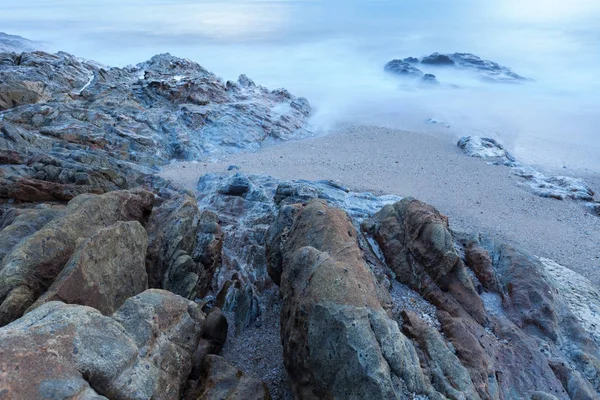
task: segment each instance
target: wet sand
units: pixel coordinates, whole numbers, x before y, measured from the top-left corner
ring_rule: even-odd
[[[449,217],[453,229],[484,232],[495,238],[523,248],[536,255],[552,259],[587,277],[596,285],[600,285],[600,218],[586,212],[582,203],[541,198],[518,185],[519,178],[510,174],[508,167],[487,165],[485,161],[465,156],[454,144],[451,138],[369,126],[342,129],[329,135],[267,146],[256,152],[233,155],[211,163],[175,163],[166,167],[160,175],[193,190],[200,176],[207,173],[235,173],[227,170],[229,165],[236,164],[243,173],[267,174],[282,179],[331,179],[353,190],[414,197],[432,204]],[[600,175],[588,173],[585,178],[595,191],[600,191]]]

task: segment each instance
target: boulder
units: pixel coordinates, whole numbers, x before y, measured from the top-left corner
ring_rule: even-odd
[[[148,242],[146,232],[142,225],[136,221],[120,222],[100,230],[82,243],[77,246],[71,258],[49,288],[30,308],[35,308],[46,302],[58,300],[70,304],[79,304],[95,308],[105,315],[111,315],[129,298],[142,292],[148,288],[148,282],[145,266],[145,256]]]
[[[50,221],[63,215],[63,211],[59,208],[40,208],[25,211],[10,221],[4,229],[0,230],[0,264],[3,259],[15,246],[19,242],[40,229]]]
[[[200,328],[204,316],[197,305],[171,293],[163,291],[149,290],[127,300],[112,317],[105,316],[93,308],[54,301],[43,304],[20,319],[0,329],[0,393],[9,398],[45,399],[49,398],[114,399],[179,399],[183,392],[183,387],[190,371],[192,354],[200,336]]]
[[[139,190],[137,191],[123,191],[111,192],[100,196],[90,195],[78,196],[69,203],[63,217],[52,220],[37,231],[16,244],[4,258],[0,266],[0,325],[4,325],[21,316],[26,309],[53,283],[73,254],[81,239],[90,237],[99,231],[120,221],[145,221],[152,207],[153,195],[148,192]]]
[[[281,291],[283,298],[281,317],[281,335],[284,353],[284,362],[297,398],[310,398],[400,398],[410,392],[429,395],[433,398],[441,398],[428,383],[420,367],[417,354],[411,343],[400,331],[396,322],[390,319],[381,305],[378,287],[358,245],[357,233],[347,215],[343,211],[328,206],[323,200],[312,200],[300,211],[283,247],[282,257]],[[271,246],[276,252],[282,246]]]

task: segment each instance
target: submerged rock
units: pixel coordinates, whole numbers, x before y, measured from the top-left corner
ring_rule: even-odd
[[[402,75],[423,76],[424,72],[411,64],[420,63],[422,67],[438,67],[453,68],[457,70],[469,71],[474,73],[485,81],[503,83],[522,83],[530,80],[516,73],[509,68],[492,61],[486,60],[469,53],[454,53],[442,54],[437,52],[420,59],[411,56],[402,60],[393,60],[388,63],[385,68],[387,71]],[[433,74],[425,72],[425,78]],[[435,81],[431,78],[425,80],[429,82]]]
[[[396,59],[387,63],[384,68],[385,71],[391,73],[398,75],[406,76],[419,77],[423,77],[423,72],[409,63],[398,59]]]

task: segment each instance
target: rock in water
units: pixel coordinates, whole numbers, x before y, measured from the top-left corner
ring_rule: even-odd
[[[509,68],[492,61],[482,59],[475,55],[468,53],[454,53],[442,54],[436,52],[421,59],[420,63],[422,67],[452,68],[471,72],[475,74],[485,81],[501,83],[521,83],[531,80],[515,73]],[[402,60],[392,60],[385,67],[387,72],[389,65],[390,67],[389,72],[394,72],[399,74],[420,76],[424,75],[422,71],[412,65],[418,63],[420,59],[413,57],[409,57]],[[427,82],[433,82],[430,78]],[[424,74],[426,76],[432,74]]]
[[[402,76],[423,77],[423,72],[409,63],[398,59],[396,59],[387,63],[384,69],[387,72]]]
[[[455,63],[453,59],[449,56],[445,54],[435,53],[431,54],[431,55],[424,57],[421,61],[422,64],[437,65],[454,65]]]

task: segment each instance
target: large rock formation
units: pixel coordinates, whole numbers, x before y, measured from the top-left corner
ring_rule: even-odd
[[[278,258],[282,260],[281,289],[283,300],[281,333],[285,364],[296,394],[300,399],[323,398],[357,399],[370,398],[402,398],[410,393],[425,394],[433,398],[441,398],[430,386],[420,367],[416,351],[410,342],[400,331],[396,322],[389,318],[381,304],[389,301],[375,282],[375,278],[365,261],[357,240],[358,235],[347,215],[341,210],[329,207],[323,201],[313,200],[299,211],[283,245],[271,247],[283,250]]]
[[[255,149],[267,138],[286,139],[305,135],[310,132],[306,122],[311,107],[305,99],[295,97],[283,89],[271,91],[256,85],[244,75],[236,82],[225,83],[196,63],[164,54],[133,67],[121,68],[106,68],[92,62],[86,62],[65,53],[52,54],[34,52],[20,54],[0,52],[0,151],[0,197],[25,201],[69,200],[81,193],[98,193],[137,186],[140,178],[153,172],[152,168],[176,159],[197,160],[248,149]]]
[[[479,397],[483,399],[512,398],[523,398],[544,393],[567,399],[578,393],[598,393],[599,349],[598,344],[582,322],[581,318],[577,318],[547,274],[541,262],[519,250],[474,236],[467,236],[456,242],[448,229],[447,220],[432,207],[409,197],[393,205],[386,206],[373,217],[374,221],[363,225],[370,230],[379,244],[387,262],[400,281],[404,282],[436,306],[441,329],[454,348],[458,359],[468,372]],[[421,356],[429,366],[438,383],[434,386],[445,394],[447,362],[456,360],[443,356],[443,347],[438,344],[431,331],[410,314],[406,314],[404,330],[421,345]],[[434,345],[442,351],[433,352],[427,349]],[[455,379],[464,378],[463,374],[451,377]],[[464,261],[457,250],[464,254]],[[440,357],[446,358],[441,365]]]

